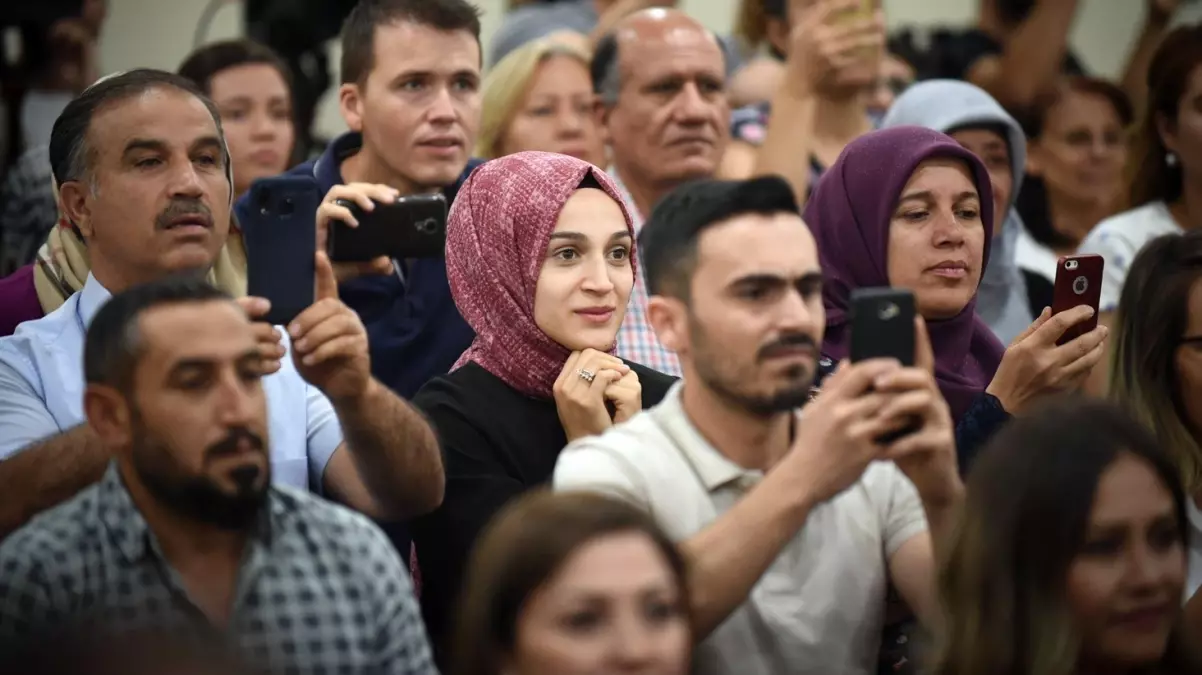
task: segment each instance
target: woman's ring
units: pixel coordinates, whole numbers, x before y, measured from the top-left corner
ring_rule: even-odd
[[[583,369],[577,369],[577,374],[580,378],[589,383],[593,382],[595,378],[595,374],[593,372]]]

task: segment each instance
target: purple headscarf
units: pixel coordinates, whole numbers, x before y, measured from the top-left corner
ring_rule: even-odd
[[[984,269],[989,257],[993,226],[992,185],[986,168],[975,155],[941,132],[914,126],[900,126],[870,133],[850,143],[814,188],[803,215],[816,240],[824,278],[823,296],[827,321],[823,349],[824,355],[839,360],[848,356],[850,338],[849,315],[851,291],[856,288],[890,286],[887,270],[889,227],[901,191],[921,162],[937,156],[963,160],[970,170],[981,201],[981,216],[985,230],[983,258],[979,269]],[[1005,348],[975,312],[976,295],[955,318],[926,322],[935,356],[935,376],[957,422],[992,379]]]

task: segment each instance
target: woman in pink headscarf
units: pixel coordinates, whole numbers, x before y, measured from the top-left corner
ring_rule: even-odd
[[[414,523],[415,542],[422,572],[422,606],[435,649],[442,647],[468,552],[488,520],[511,498],[550,479],[558,454],[570,440],[599,433],[661,400],[675,379],[618,358],[612,352],[636,274],[633,224],[616,187],[603,171],[579,159],[550,153],[524,152],[491,161],[477,169],[461,188],[449,216],[446,251],[447,274],[454,301],[477,337],[452,372],[429,382],[413,400],[438,431],[445,461],[446,493],[440,509]]]

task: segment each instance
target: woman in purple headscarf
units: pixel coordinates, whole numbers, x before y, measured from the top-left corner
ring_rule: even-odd
[[[1089,317],[1090,309],[1082,306],[1051,318],[1048,309],[1007,350],[975,312],[977,288],[990,253],[994,215],[992,185],[986,168],[976,156],[946,135],[923,127],[901,126],[871,133],[850,144],[816,187],[803,214],[817,241],[825,280],[823,295],[827,318],[823,355],[833,362],[847,357],[850,339],[849,304],[851,291],[858,288],[892,286],[913,290],[919,314],[925,319],[936,359],[935,377],[956,421],[961,470],[965,472],[977,447],[1000,425],[1043,395],[1077,388],[1104,354],[1104,326],[1059,348],[1055,343],[1066,328]]]

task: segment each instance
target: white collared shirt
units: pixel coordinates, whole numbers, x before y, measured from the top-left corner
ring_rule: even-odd
[[[876,672],[884,620],[888,575],[887,561],[904,543],[928,528],[916,488],[890,461],[871,464],[858,482],[843,493],[811,510],[806,523],[755,585],[748,599],[696,648],[695,672],[711,675],[827,674],[868,675]],[[686,541],[720,518],[764,477],[762,472],[737,466],[706,441],[689,419],[680,402],[681,384],[675,385],[661,404],[602,434],[573,442],[560,454],[553,478],[556,491],[587,489],[606,492],[632,501],[650,512],[673,540]]]
[[[86,327],[111,294],[89,274],[84,288],[70,297],[60,308],[40,319],[21,324],[13,336],[0,338],[0,461],[37,442],[86,422],[82,404],[84,387],[83,354]],[[273,482],[320,493],[325,466],[344,436],[332,406],[321,392],[303,380],[289,356],[281,360],[281,370],[263,379],[267,402]],[[284,330],[284,347],[290,346]]]

